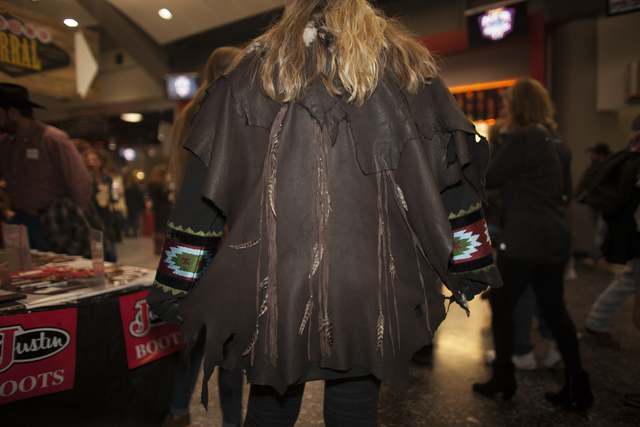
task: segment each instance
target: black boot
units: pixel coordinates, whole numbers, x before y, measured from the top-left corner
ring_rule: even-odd
[[[593,396],[590,387],[588,374],[581,369],[578,373],[565,372],[565,384],[562,390],[557,393],[546,393],[545,398],[555,405],[563,406],[569,409],[574,409],[580,413],[586,412],[593,402]]]
[[[485,396],[492,397],[498,393],[503,393],[504,400],[507,401],[515,394],[517,387],[514,375],[514,366],[512,363],[504,364],[498,364],[494,361],[493,368],[493,376],[487,383],[477,383],[473,384],[473,391],[474,391]]]

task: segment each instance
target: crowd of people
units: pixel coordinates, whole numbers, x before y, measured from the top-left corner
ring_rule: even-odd
[[[139,236],[141,215],[148,207],[153,210],[156,220],[156,234],[163,236],[171,203],[168,199],[170,180],[166,173],[167,165],[155,165],[147,182],[142,182],[140,170],[117,169],[110,153],[83,140],[73,139],[59,129],[36,120],[33,116],[33,109],[42,107],[30,101],[27,88],[14,84],[0,83],[0,117],[2,128],[0,143],[0,221],[10,224],[21,224],[27,226],[30,248],[43,251],[90,256],[89,228],[100,230],[103,235],[105,261],[117,262],[116,242],[122,242],[122,236]]]
[[[6,221],[28,225],[31,248],[86,255],[86,245],[68,241],[82,230],[97,228],[103,230],[106,260],[117,261],[116,242],[140,235],[140,215],[150,203],[154,213],[154,252],[160,255],[159,267],[147,298],[151,310],[164,321],[179,325],[187,345],[176,369],[173,392],[164,427],[189,425],[189,401],[204,357],[203,405],[208,403],[207,383],[217,365],[224,426],[295,426],[306,382],[324,379],[324,418],[326,426],[375,426],[381,382],[398,391],[409,385],[408,362],[416,355],[424,355],[446,313],[442,285],[448,289],[450,302],[468,311],[468,301],[481,294],[491,302],[494,351],[485,356],[493,368],[489,380],[469,386],[478,395],[511,399],[518,389],[514,369],[536,369],[529,335],[534,315],[550,348],[543,365],[549,369],[563,361],[566,382],[560,390],[549,390],[544,397],[553,404],[584,413],[594,404],[589,376],[582,364],[577,330],[564,301],[564,279],[573,246],[567,206],[574,200],[589,205],[596,233],[586,264],[593,268],[602,260],[629,265],[594,303],[585,328],[603,347],[620,348],[609,328],[622,302],[638,292],[640,281],[640,167],[640,123],[633,125],[638,134],[625,150],[614,154],[602,141],[591,148],[592,162],[575,190],[571,178],[571,152],[558,133],[552,102],[545,88],[532,78],[521,78],[505,92],[503,117],[491,132],[491,145],[476,131],[438,75],[436,60],[396,20],[390,19],[365,0],[287,0],[283,16],[244,49],[220,48],[211,54],[198,95],[175,120],[171,136],[171,163],[155,165],[144,184],[138,171],[118,171],[106,152],[34,119],[26,88],[0,83],[0,172],[8,198]],[[242,421],[242,384],[251,383],[246,415]],[[628,394],[627,401],[638,406],[637,394]],[[174,255],[190,254],[183,265]],[[75,212],[71,219],[62,219],[62,212]],[[0,280],[6,280],[0,264]]]

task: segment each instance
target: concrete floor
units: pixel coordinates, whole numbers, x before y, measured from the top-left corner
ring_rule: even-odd
[[[510,403],[503,402],[501,398],[491,399],[476,395],[470,390],[473,382],[483,382],[489,378],[490,370],[483,361],[484,352],[492,348],[490,325],[491,314],[488,302],[477,298],[470,303],[471,317],[467,318],[464,311],[453,305],[447,318],[436,333],[432,365],[411,364],[410,373],[414,381],[408,389],[396,394],[389,387],[382,386],[378,408],[378,423],[379,427],[422,426],[595,426],[601,427],[628,426],[640,426],[640,408],[623,405],[622,395],[626,393],[640,393],[640,333],[631,323],[633,299],[629,298],[622,307],[613,326],[612,335],[622,344],[622,349],[617,351],[600,347],[589,337],[584,336],[584,322],[592,303],[614,278],[620,266],[609,266],[590,269],[577,262],[575,267],[579,278],[565,282],[565,298],[571,315],[581,336],[580,345],[584,367],[590,374],[595,403],[586,417],[555,408],[543,399],[545,391],[558,391],[563,385],[562,365],[552,371],[541,369],[529,372],[517,371],[518,391]],[[155,269],[159,257],[153,254],[151,238],[141,237],[118,243],[119,263]],[[222,426],[222,419],[218,404],[216,374],[209,383],[210,399],[208,413],[199,403],[200,388],[196,388],[190,407],[192,426]],[[322,381],[307,384],[300,415],[296,426],[322,426]],[[531,339],[536,345],[535,353],[538,360],[545,359],[546,342],[534,331]],[[244,389],[244,408],[248,395],[248,387]]]

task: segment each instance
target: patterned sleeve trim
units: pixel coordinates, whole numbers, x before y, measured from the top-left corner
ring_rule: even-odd
[[[185,230],[181,225],[175,226],[173,222],[169,222],[168,227],[169,229],[178,231],[193,235],[207,238],[208,237],[221,237],[223,233],[222,231],[218,232],[211,231],[205,232],[201,231],[195,232],[189,227]]]
[[[450,213],[449,218],[453,232],[453,247],[451,271],[456,274],[475,272],[475,274],[479,274],[484,271],[488,271],[494,263],[493,249],[491,243],[488,230],[483,211],[480,203],[466,210],[462,210],[457,214]]]
[[[492,269],[496,269],[497,271],[497,266],[494,261],[493,263],[487,266],[476,270],[459,272],[454,272],[454,274],[459,276],[466,277],[470,277],[471,275],[475,276],[479,276],[485,274],[490,273]]]
[[[172,292],[175,296],[188,294],[196,281],[202,277],[216,253],[220,240],[216,233],[193,232],[190,228],[185,231],[170,223],[166,234],[155,282],[156,286],[166,292]]]
[[[457,214],[453,213],[450,213],[448,217],[450,221],[460,218],[482,209],[482,205],[479,201],[476,205],[472,206],[467,210],[461,209]]]

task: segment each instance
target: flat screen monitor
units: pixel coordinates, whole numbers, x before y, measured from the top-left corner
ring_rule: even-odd
[[[165,76],[166,96],[168,100],[189,100],[194,98],[198,88],[198,73],[182,73],[180,74],[172,74]]]
[[[508,40],[511,40],[527,36],[528,30],[527,8],[526,1],[505,1],[466,11],[469,42],[471,48],[484,46]]]
[[[607,0],[607,15],[610,16],[626,13],[632,12],[640,10],[640,0]]]

